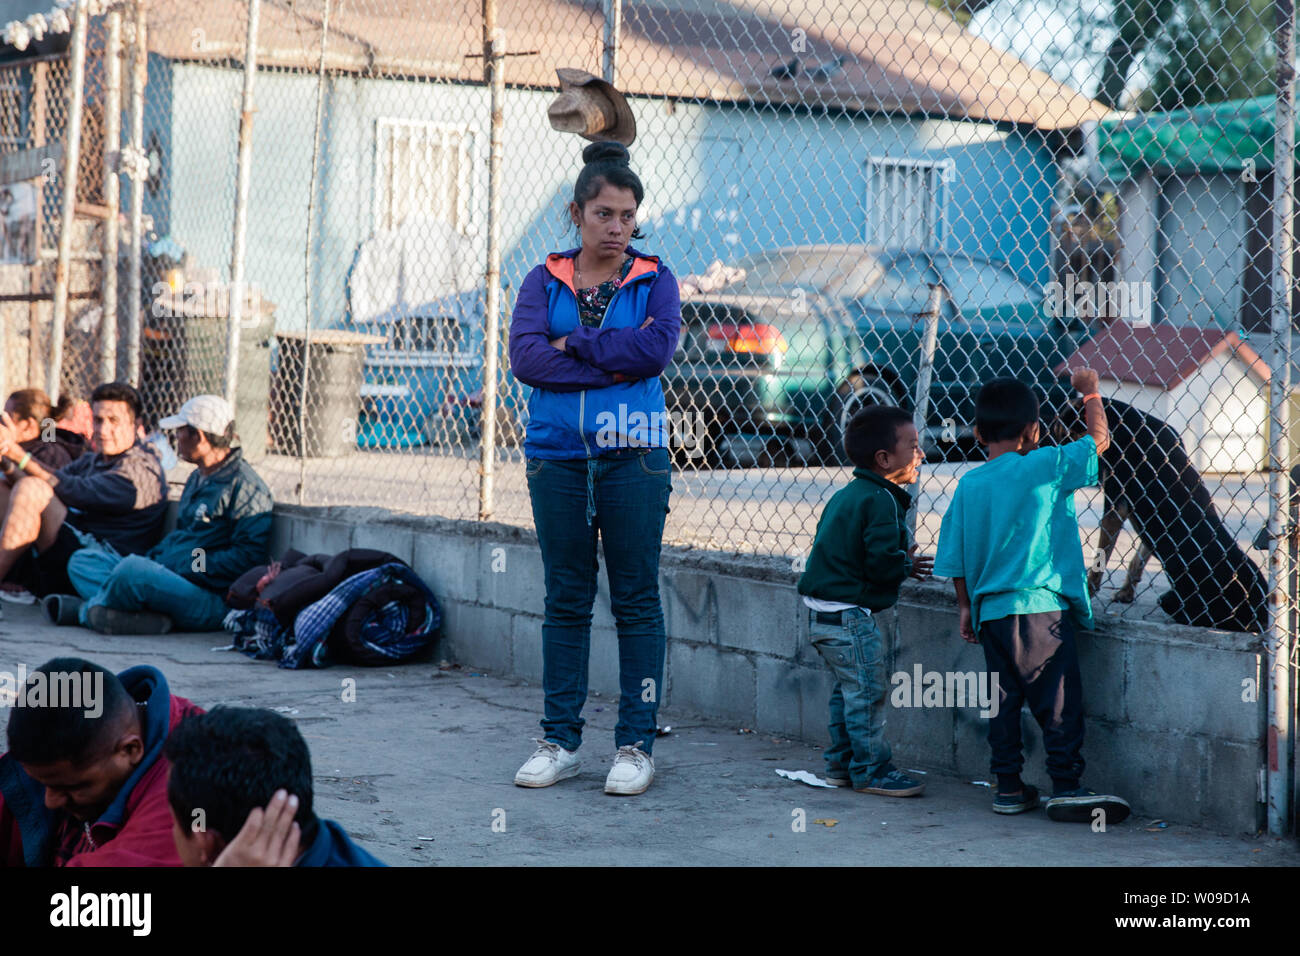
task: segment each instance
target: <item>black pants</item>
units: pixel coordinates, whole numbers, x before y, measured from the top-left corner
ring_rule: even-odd
[[[74,588],[67,574],[68,559],[83,545],[65,521],[51,547],[38,554],[34,547],[25,549],[3,580],[18,584],[26,588],[39,598],[52,594],[76,594]]]
[[[1082,687],[1073,626],[1060,611],[1001,618],[981,625],[980,634],[990,675],[997,674],[1001,699],[997,715],[989,719],[989,742],[992,752],[991,770],[995,774],[1018,774],[1024,766],[1020,717],[1022,706],[1026,701],[1043,734],[1048,772],[1055,783],[1077,786],[1085,765],[1081,752],[1084,734]]]

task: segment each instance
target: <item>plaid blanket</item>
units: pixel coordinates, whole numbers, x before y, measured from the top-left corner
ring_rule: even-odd
[[[247,610],[231,610],[224,621],[224,628],[233,633],[236,648],[257,659],[276,659],[281,667],[292,669],[330,664],[326,639],[357,600],[370,591],[388,584],[401,584],[415,589],[425,597],[423,613],[414,621],[403,603],[391,601],[371,612],[361,625],[362,643],[373,652],[396,662],[408,657],[427,644],[442,622],[437,600],[418,576],[406,564],[390,563],[349,577],[320,599],[304,608],[296,617],[292,634],[283,628],[269,609],[260,605]]]

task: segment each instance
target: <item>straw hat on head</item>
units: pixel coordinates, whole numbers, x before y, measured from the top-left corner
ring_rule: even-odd
[[[629,146],[636,138],[635,120],[625,98],[615,87],[590,73],[578,69],[560,68],[557,72],[562,91],[547,109],[551,126],[558,131],[575,133],[591,141],[613,140]]]

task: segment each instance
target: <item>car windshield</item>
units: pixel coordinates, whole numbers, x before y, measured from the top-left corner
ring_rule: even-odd
[[[859,295],[858,301],[869,308],[892,312],[919,313],[927,308],[931,291],[928,284],[938,280],[925,257],[919,255],[899,256],[876,272],[867,286]]]
[[[864,256],[861,250],[850,248],[800,249],[760,253],[741,260],[738,264],[747,273],[744,285],[746,291],[776,287],[781,288],[802,287],[811,291],[831,285],[838,285],[862,267]]]
[[[950,256],[935,257],[943,275],[943,280],[956,305],[964,310],[996,308],[1038,303],[1043,297],[1021,282],[1006,268],[997,264]]]

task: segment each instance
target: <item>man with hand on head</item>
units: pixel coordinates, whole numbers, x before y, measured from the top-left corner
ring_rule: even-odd
[[[21,690],[23,703],[11,710],[7,732],[9,751],[0,757],[0,866],[180,866],[171,833],[172,823],[167,797],[168,764],[163,754],[165,740],[184,716],[203,713],[194,703],[171,694],[165,676],[152,666],[136,666],[116,675],[82,658],[55,658],[34,671]],[[75,684],[82,692],[78,696],[67,691]]]
[[[317,817],[312,808],[312,777],[309,749],[292,720],[265,709],[220,707],[183,722],[167,742],[166,755],[172,766],[167,793],[174,818],[173,835],[177,851],[186,866],[382,867],[386,865],[352,842],[340,824]]]
[[[235,438],[233,413],[226,399],[213,395],[201,395],[187,401],[176,415],[160,420],[161,428],[175,428],[178,456],[197,466],[187,480],[179,502],[177,527],[144,555],[123,555],[107,544],[85,548],[70,557],[67,574],[79,596],[64,596],[59,623],[78,623],[106,634],[162,634],[171,630],[198,631],[220,630],[226,610],[224,598],[229,587],[242,573],[266,561],[272,523],[272,497],[269,489],[233,444]]]

